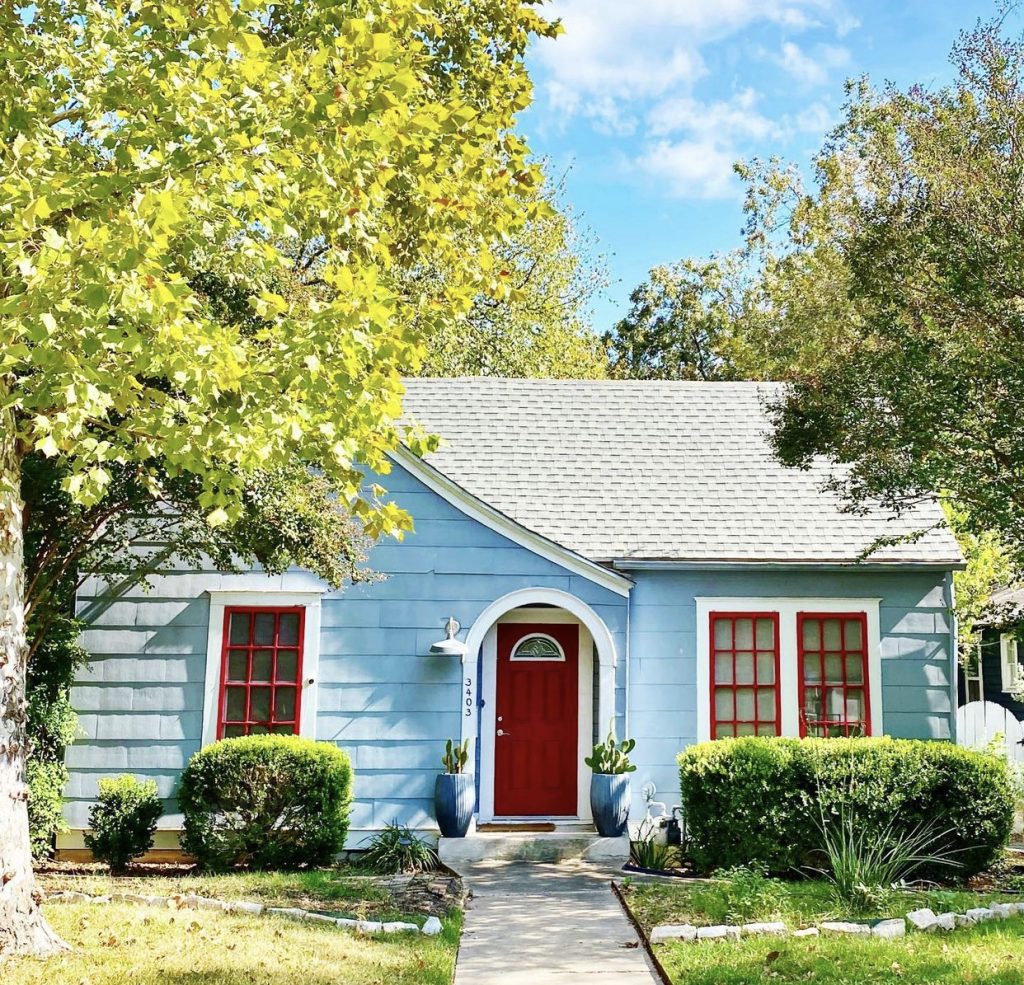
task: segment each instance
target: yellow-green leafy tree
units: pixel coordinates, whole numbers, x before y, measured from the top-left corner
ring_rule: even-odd
[[[0,954],[50,952],[62,946],[38,910],[31,869],[24,786],[26,649],[20,476],[22,460],[34,451],[61,461],[66,493],[85,506],[103,500],[114,469],[128,469],[159,499],[161,482],[192,475],[211,525],[237,517],[247,475],[301,461],[320,469],[370,534],[404,529],[408,518],[361,486],[362,467],[387,472],[386,452],[400,440],[401,378],[421,365],[426,335],[482,296],[507,292],[499,267],[488,261],[492,244],[514,235],[532,217],[531,190],[539,179],[513,123],[531,97],[522,55],[532,35],[555,33],[528,0],[191,0],[39,0],[30,6],[0,5]],[[196,284],[206,278],[229,284],[249,299],[255,320],[222,319]],[[296,298],[280,287],[294,276],[294,242],[317,243],[318,292]],[[407,273],[421,267],[445,269],[445,279],[410,292]]]

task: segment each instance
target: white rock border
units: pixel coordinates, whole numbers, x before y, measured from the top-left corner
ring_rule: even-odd
[[[428,916],[422,927],[414,923],[369,921],[337,917],[297,908],[268,907],[254,901],[238,900],[223,900],[200,896],[192,893],[167,896],[154,896],[131,893],[116,893],[106,896],[92,895],[75,891],[63,891],[45,896],[44,902],[103,905],[113,903],[127,903],[173,909],[213,910],[221,912],[280,917],[301,922],[328,924],[366,934],[393,933],[414,933],[435,936],[442,932],[443,925],[437,916]]]
[[[904,918],[883,919],[868,923],[849,921],[823,921],[814,926],[791,931],[782,922],[769,922],[701,927],[688,924],[658,925],[650,931],[649,940],[652,945],[675,941],[690,941],[737,940],[766,935],[790,936],[800,938],[827,935],[870,936],[889,939],[905,936],[909,929],[927,933],[946,932],[984,922],[1024,916],[1024,902],[995,903],[988,907],[973,908],[962,914],[950,912],[936,914],[931,908],[921,908],[908,912]]]

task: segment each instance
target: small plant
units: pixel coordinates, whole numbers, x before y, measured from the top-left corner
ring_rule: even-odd
[[[469,739],[465,739],[460,746],[455,740],[447,739],[445,748],[445,752],[442,758],[442,763],[447,774],[459,774],[463,773],[468,762],[469,756]]]
[[[440,863],[437,854],[424,840],[420,838],[408,827],[393,821],[371,839],[368,846],[362,855],[361,860],[371,871],[382,874],[414,873],[436,869]]]
[[[851,810],[841,805],[837,816],[829,822],[822,818],[821,837],[828,868],[816,870],[828,881],[835,904],[853,914],[867,914],[881,911],[891,899],[897,885],[905,882],[924,869],[933,870],[937,867],[960,868],[960,863],[953,858],[954,852],[940,847],[948,842],[950,830],[939,830],[935,822],[923,822],[908,828],[895,817],[881,831],[872,831],[870,826],[859,822]]]
[[[613,728],[604,741],[595,745],[591,756],[585,758],[584,762],[595,774],[618,775],[634,772],[637,767],[630,763],[629,756],[636,744],[635,740],[629,738],[618,743]]]
[[[656,840],[656,827],[653,819],[648,816],[640,825],[635,839],[630,840],[630,863],[640,868],[656,870],[662,870],[667,869],[672,861],[673,853],[669,845]]]
[[[98,801],[90,808],[89,820],[91,831],[85,835],[85,844],[99,860],[107,863],[114,874],[123,873],[132,860],[145,854],[152,846],[157,822],[163,811],[154,780],[140,780],[131,775],[123,775],[118,778],[100,779]]]
[[[695,891],[695,901],[711,920],[734,924],[776,918],[785,911],[787,900],[786,886],[781,881],[768,876],[765,867],[758,863],[719,870],[713,882]]]

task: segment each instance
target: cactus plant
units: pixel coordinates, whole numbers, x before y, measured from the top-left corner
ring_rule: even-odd
[[[448,739],[446,743],[445,752],[442,758],[442,763],[447,774],[459,774],[463,773],[468,762],[469,754],[468,750],[469,740],[467,739],[460,745],[454,739]]]
[[[585,758],[585,762],[595,774],[618,775],[636,771],[636,766],[630,763],[629,754],[635,747],[636,743],[634,739],[627,739],[618,743],[613,728],[604,741],[595,745],[592,756]]]

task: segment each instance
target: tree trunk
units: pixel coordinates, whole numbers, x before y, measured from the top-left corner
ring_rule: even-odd
[[[25,773],[26,747],[26,674],[28,650],[25,621],[22,499],[20,493],[20,468],[12,412],[0,410],[0,959],[14,954],[44,956],[67,948],[53,932],[43,916],[34,882],[29,835]]]

